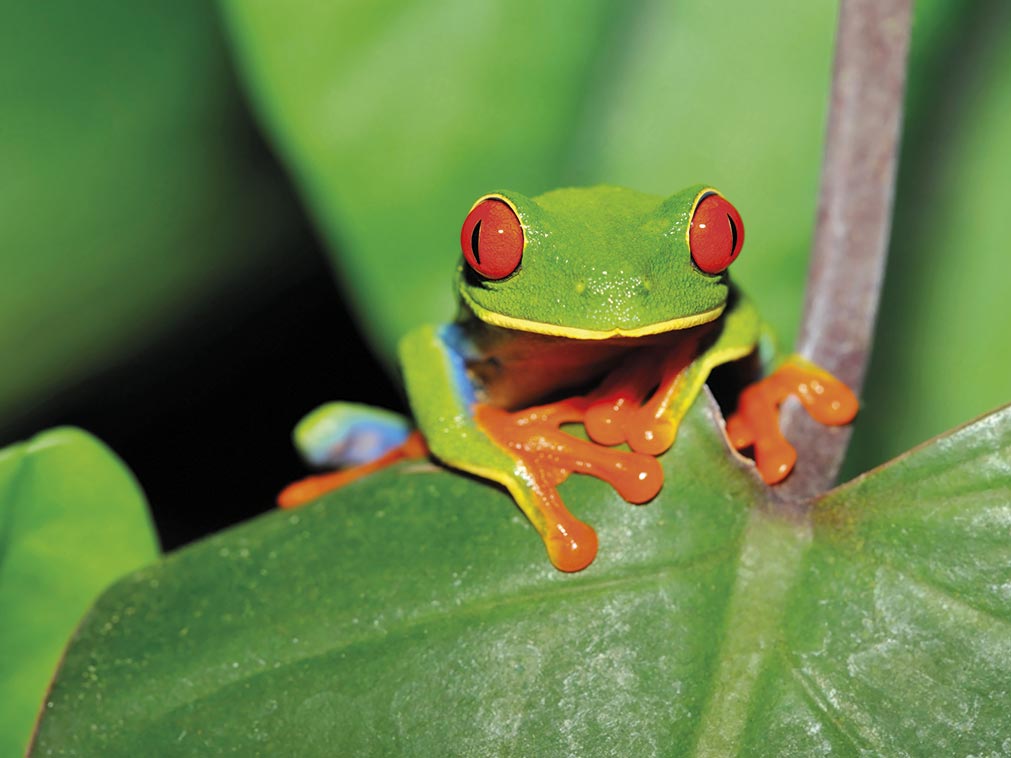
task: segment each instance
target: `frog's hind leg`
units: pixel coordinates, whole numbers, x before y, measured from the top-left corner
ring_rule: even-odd
[[[278,504],[284,508],[292,508],[306,503],[330,491],[405,458],[424,457],[428,451],[420,434],[413,432],[407,420],[395,413],[363,405],[337,402],[323,405],[306,416],[296,427],[293,435],[296,448],[307,464],[319,468],[336,468],[341,470],[308,477],[286,487],[278,497]]]
[[[323,404],[305,416],[294,429],[293,440],[300,455],[308,465],[318,468],[335,468],[362,465],[373,461],[404,442],[410,433],[411,425],[404,417],[391,411],[360,404],[341,402]]]

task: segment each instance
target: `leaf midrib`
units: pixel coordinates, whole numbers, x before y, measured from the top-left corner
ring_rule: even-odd
[[[767,515],[755,507],[745,529],[739,557],[737,578],[726,606],[723,628],[725,635],[720,646],[717,671],[709,681],[709,697],[702,711],[693,755],[718,757],[738,754],[753,701],[751,694],[765,666],[766,661],[779,647],[783,614],[805,556],[812,543],[810,525],[790,523]]]

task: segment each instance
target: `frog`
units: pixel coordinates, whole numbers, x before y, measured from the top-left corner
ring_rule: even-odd
[[[295,428],[296,445],[310,463],[337,469],[293,483],[278,496],[281,507],[295,507],[399,460],[424,457],[504,487],[540,536],[552,565],[563,572],[578,572],[591,565],[599,549],[597,532],[570,512],[558,488],[574,472],[606,481],[629,504],[648,504],[664,485],[659,457],[674,445],[678,428],[715,368],[756,357],[768,331],[752,301],[729,279],[729,268],[742,252],[745,234],[740,212],[717,188],[699,183],[665,197],[609,185],[556,189],[534,197],[506,190],[481,195],[466,214],[460,235],[461,255],[456,268],[457,317],[446,324],[421,326],[405,335],[399,345],[400,366],[414,423],[352,404],[332,403],[315,410]],[[853,420],[859,405],[853,391],[827,371],[795,354],[769,360],[769,370],[742,390],[725,429],[730,449],[750,451],[763,482],[774,486],[789,475],[798,455],[779,429],[779,406],[792,394],[822,424],[843,425]]]

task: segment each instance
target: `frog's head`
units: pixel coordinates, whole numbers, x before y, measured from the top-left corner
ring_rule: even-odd
[[[479,198],[465,220],[461,234],[464,259],[459,270],[459,290],[464,303],[484,322],[511,329],[579,339],[644,336],[692,327],[717,319],[725,307],[729,290],[727,268],[739,255],[745,234],[739,213],[716,189],[699,184],[664,199],[616,187],[556,190],[532,199],[514,192],[497,192]]]

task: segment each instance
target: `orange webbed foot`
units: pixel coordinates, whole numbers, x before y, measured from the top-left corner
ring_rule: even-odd
[[[522,484],[513,494],[541,535],[552,562],[558,569],[569,572],[582,570],[595,559],[598,544],[595,530],[569,513],[556,488],[572,473],[586,474],[608,482],[628,503],[644,503],[655,497],[663,483],[663,471],[658,461],[650,455],[609,448],[595,442],[578,438],[561,430],[564,424],[585,422],[585,415],[590,403],[585,397],[575,397],[557,402],[512,412],[479,403],[474,409],[474,418],[480,428],[518,462],[517,475]]]
[[[541,486],[555,487],[564,482],[570,473],[586,474],[607,481],[628,503],[643,503],[653,498],[662,486],[662,468],[654,457],[640,453],[613,449],[594,442],[578,438],[561,430],[561,426],[568,423],[583,423],[587,404],[585,398],[574,398],[514,412],[483,405],[475,406],[475,419],[489,436],[523,462],[528,471],[534,472]]]
[[[825,425],[843,425],[849,423],[856,415],[859,403],[853,392],[841,382],[826,371],[799,357],[790,358],[772,374],[745,388],[740,395],[737,411],[727,420],[727,436],[735,449],[753,448],[756,465],[766,484],[776,484],[786,478],[795,466],[797,452],[781,433],[779,426],[779,406],[790,395],[797,397],[813,418]]]

